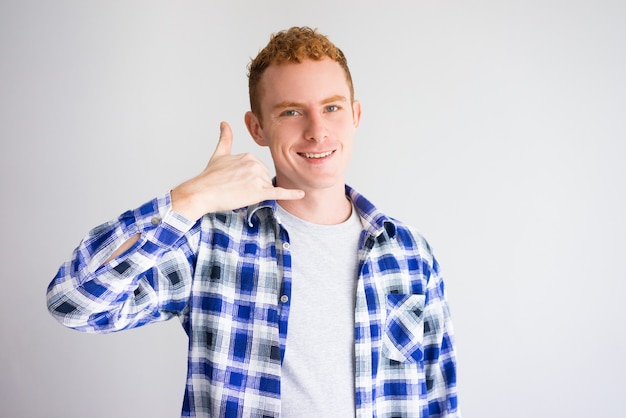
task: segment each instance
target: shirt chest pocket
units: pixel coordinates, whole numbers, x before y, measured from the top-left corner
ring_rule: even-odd
[[[421,361],[423,357],[424,313],[425,295],[408,294],[388,294],[386,297],[386,303],[387,315],[382,343],[382,355],[389,359],[404,363],[413,363]]]

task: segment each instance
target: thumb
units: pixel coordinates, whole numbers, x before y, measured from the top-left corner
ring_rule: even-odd
[[[224,121],[220,123],[220,134],[219,138],[218,143],[214,152],[213,157],[217,156],[230,155],[232,148],[233,136],[232,131],[228,123]]]

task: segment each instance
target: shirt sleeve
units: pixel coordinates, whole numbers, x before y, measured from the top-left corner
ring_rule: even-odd
[[[457,418],[461,416],[458,405],[457,390],[456,358],[454,336],[450,311],[446,295],[444,282],[437,261],[433,258],[432,270],[427,291],[427,304],[424,311],[426,317],[424,335],[426,387],[427,385],[429,417]],[[433,332],[436,328],[439,332]]]
[[[74,251],[71,259],[62,264],[47,290],[47,303],[50,313],[63,325],[80,331],[106,333],[139,326],[151,322],[167,320],[183,311],[187,305],[195,261],[195,257],[194,223],[172,211],[169,194],[152,200],[134,210],[127,211],[115,220],[103,224],[91,230]],[[141,237],[128,251],[107,263],[103,264],[120,245],[137,234]]]

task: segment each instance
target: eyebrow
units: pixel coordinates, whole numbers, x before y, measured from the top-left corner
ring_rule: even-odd
[[[305,107],[304,103],[288,101],[284,101],[277,104],[272,108],[275,110],[287,108],[300,108]],[[322,100],[320,104],[324,105],[329,103],[336,102],[347,102],[347,98],[342,95],[334,95]]]

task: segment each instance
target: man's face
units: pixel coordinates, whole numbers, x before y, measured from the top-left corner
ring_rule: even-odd
[[[356,101],[352,103],[345,73],[338,63],[328,58],[318,61],[306,60],[301,63],[273,65],[266,69],[261,80],[261,106],[262,121],[249,112],[246,116],[246,122],[253,137],[258,144],[269,147],[275,165],[277,185],[284,188],[295,188],[307,191],[332,188],[343,190],[346,170],[352,151],[353,138],[360,119],[360,104]]]

